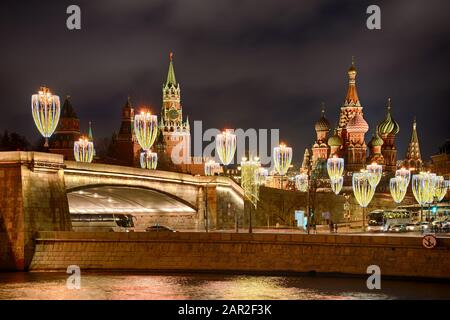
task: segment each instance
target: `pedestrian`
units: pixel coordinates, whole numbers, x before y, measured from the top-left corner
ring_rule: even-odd
[[[333,223],[330,219],[329,228],[330,233],[333,233]]]
[[[334,226],[335,232],[336,234],[338,231],[338,226],[337,222]]]

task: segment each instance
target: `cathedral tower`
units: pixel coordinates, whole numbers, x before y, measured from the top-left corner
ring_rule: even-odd
[[[343,145],[342,152],[347,165],[348,171],[358,171],[363,168],[366,160],[367,147],[365,143],[365,134],[368,130],[368,125],[363,116],[362,107],[360,103],[356,88],[356,78],[357,72],[353,58],[352,60],[352,64],[348,71],[349,83],[346,97],[344,103],[341,108],[337,133],[341,137]]]
[[[330,129],[330,122],[326,119],[324,106],[322,103],[322,108],[321,115],[320,119],[316,122],[315,126],[316,136],[316,140],[312,148],[313,157],[312,158],[314,163],[319,159],[327,159],[329,152],[329,148],[327,144],[327,136]]]
[[[395,172],[397,165],[397,150],[395,144],[395,137],[399,132],[400,128],[398,123],[392,118],[391,113],[391,100],[389,97],[388,102],[386,116],[384,120],[378,125],[377,129],[379,136],[381,136],[383,143],[381,148],[381,152],[383,156],[384,160],[385,167],[385,171],[391,172]]]
[[[162,106],[160,124],[159,126],[162,134],[162,138],[164,145],[164,149],[166,153],[172,160],[174,164],[188,163],[190,156],[190,128],[188,119],[183,123],[180,85],[176,80],[173,63],[173,53],[170,53],[169,69],[167,79],[162,88],[163,97],[162,98]]]

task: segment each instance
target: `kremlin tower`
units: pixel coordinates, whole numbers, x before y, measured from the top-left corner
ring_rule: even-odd
[[[389,97],[388,102],[386,116],[384,120],[377,126],[377,133],[381,138],[383,142],[381,145],[381,152],[384,159],[385,171],[392,172],[396,172],[397,156],[397,150],[395,144],[395,136],[399,133],[400,129],[399,124],[392,118],[391,113],[391,100]],[[384,164],[377,161],[378,164]]]
[[[162,98],[162,105],[159,128],[160,128],[162,135],[162,141],[166,155],[171,158],[173,163],[177,165],[178,164],[186,163],[190,161],[190,127],[188,119],[183,123],[181,100],[181,96],[180,85],[176,80],[173,63],[173,53],[170,53],[170,59],[167,79],[162,88],[163,97]]]
[[[70,96],[67,96],[62,107],[59,122],[54,134],[50,139],[50,146],[49,150],[51,153],[62,154],[65,160],[74,160],[74,141],[77,141],[80,137],[80,129],[79,120],[75,111],[70,101]]]
[[[422,168],[423,162],[421,158],[420,148],[419,143],[417,132],[416,123],[416,119],[414,118],[412,131],[411,138],[406,154],[405,159],[403,162],[403,166],[407,168],[419,170]]]

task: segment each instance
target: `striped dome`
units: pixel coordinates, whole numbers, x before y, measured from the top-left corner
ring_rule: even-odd
[[[315,123],[315,130],[318,131],[329,131],[330,127],[330,123],[329,122],[325,117],[323,114],[320,119]]]
[[[336,130],[334,134],[334,135],[329,138],[328,141],[328,145],[332,147],[342,146],[343,142],[341,138],[337,133]]]
[[[386,116],[384,120],[378,125],[378,130],[380,135],[386,135],[391,134],[396,135],[399,131],[400,130],[399,125],[392,117],[390,112],[391,106],[391,101],[392,100],[388,99],[388,103]]]
[[[348,133],[365,133],[368,131],[369,127],[367,123],[363,117],[362,114],[358,113],[349,121],[346,128]]]
[[[377,134],[374,134],[369,142],[369,147],[371,147],[382,146],[384,143],[383,139]]]

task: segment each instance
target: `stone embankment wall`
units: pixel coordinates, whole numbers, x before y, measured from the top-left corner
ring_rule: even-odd
[[[425,249],[422,245],[422,237],[398,236],[325,235],[281,234],[203,233],[137,233],[40,232],[36,240],[36,251],[30,267],[31,270],[65,270],[70,265],[77,265],[83,270],[183,271],[234,272],[255,272],[268,273],[311,272],[365,275],[369,265],[378,265],[381,269],[382,276],[421,277],[450,279],[450,238],[439,238],[437,246],[433,249]]]

